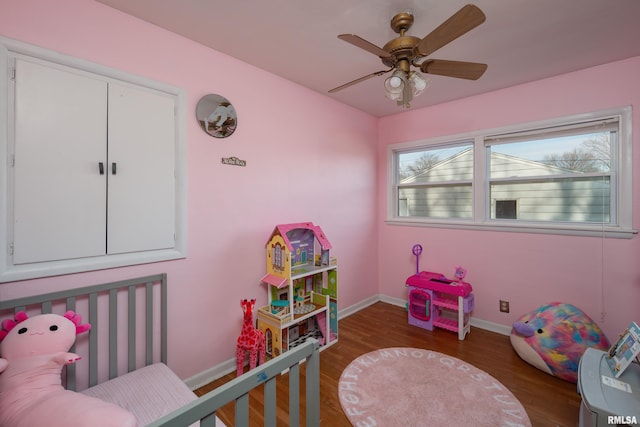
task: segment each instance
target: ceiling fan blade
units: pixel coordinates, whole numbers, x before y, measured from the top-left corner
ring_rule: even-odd
[[[337,36],[338,38],[351,44],[355,46],[365,50],[379,57],[384,58],[388,57],[391,55],[381,48],[374,44],[356,35],[350,34],[342,34]]]
[[[393,68],[389,68],[391,69],[378,71],[368,75],[359,78],[342,85],[332,89],[327,92],[331,93],[334,93],[341,90],[366,80],[373,77],[382,75],[388,72],[393,70]]]
[[[422,56],[426,56],[461,36],[485,21],[486,17],[482,11],[475,5],[468,4],[462,8],[420,41],[417,46],[417,52]]]
[[[483,75],[487,68],[487,64],[480,63],[433,59],[429,59],[420,64],[420,70],[425,73],[472,80],[477,80]]]

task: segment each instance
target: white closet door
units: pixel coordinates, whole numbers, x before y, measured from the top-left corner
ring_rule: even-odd
[[[109,168],[108,183],[108,253],[113,254],[171,248],[175,247],[175,122],[174,97],[158,92],[109,83],[108,130],[109,135],[108,156]]]
[[[15,143],[13,237],[14,252],[13,263],[18,264],[105,255],[105,208],[106,198],[105,177],[99,174],[99,162],[106,162],[106,83],[63,68],[54,68],[26,60],[16,59],[15,106]]]

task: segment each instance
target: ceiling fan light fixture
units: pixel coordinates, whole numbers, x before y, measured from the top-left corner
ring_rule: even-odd
[[[401,78],[397,76],[392,76],[388,78],[388,86],[394,89],[401,88],[403,84],[403,82]]]
[[[385,96],[389,99],[393,101],[401,101],[403,96],[403,95],[402,91],[390,91],[386,90],[385,92]]]
[[[411,87],[412,91],[414,97],[418,96],[430,85],[431,79],[425,77],[420,73],[416,71],[410,72],[408,80]]]
[[[386,79],[384,83],[385,91],[385,96],[390,99],[396,101],[402,100],[405,86],[408,83],[405,76],[403,71],[397,70],[390,76]]]
[[[428,86],[430,82],[430,79],[426,78],[420,73],[416,71],[407,72],[398,69],[393,72],[391,76],[386,79],[384,83],[385,91],[385,95],[389,100],[397,101],[398,105],[406,108],[410,107],[410,101],[415,97],[420,95]]]

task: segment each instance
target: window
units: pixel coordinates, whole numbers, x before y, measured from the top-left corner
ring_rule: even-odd
[[[631,161],[630,108],[613,110],[519,126],[423,141],[391,145],[388,154],[389,164],[388,221],[399,224],[510,229],[520,231],[584,234],[605,232],[620,237],[631,237]]]
[[[399,216],[410,217],[447,218],[472,218],[473,147],[471,141],[459,144],[442,147],[426,147],[419,150],[398,153],[398,208]]]
[[[285,264],[284,266],[284,261],[283,257],[284,253],[284,247],[278,243],[272,248],[273,254],[272,258],[274,261],[274,268],[280,270],[284,270]]]
[[[616,145],[619,123],[616,117],[607,119],[531,131],[485,137],[485,143],[489,165],[489,197],[494,200],[519,198],[520,215],[516,219],[523,221],[585,223],[616,225],[612,214],[611,193],[615,191],[616,180],[611,179],[612,167],[612,150]],[[501,218],[498,214],[497,202],[496,209],[491,212],[491,219]]]
[[[500,219],[517,219],[517,200],[495,200],[495,218]]]

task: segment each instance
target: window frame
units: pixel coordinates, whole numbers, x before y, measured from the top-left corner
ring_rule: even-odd
[[[386,223],[392,225],[450,228],[533,233],[631,238],[637,231],[633,229],[632,218],[632,139],[631,128],[632,110],[631,106],[616,108],[496,128],[393,144],[387,145],[387,176]],[[496,135],[539,130],[541,133],[543,129],[605,119],[613,117],[617,118],[619,127],[617,144],[612,154],[616,170],[611,170],[611,179],[615,181],[615,189],[612,184],[611,204],[612,224],[539,221],[530,221],[502,219],[491,219],[491,202],[489,188],[490,183],[488,167],[486,138]],[[398,216],[398,179],[399,173],[398,154],[427,148],[444,147],[459,144],[463,141],[473,141],[472,217],[468,219],[459,219]]]

